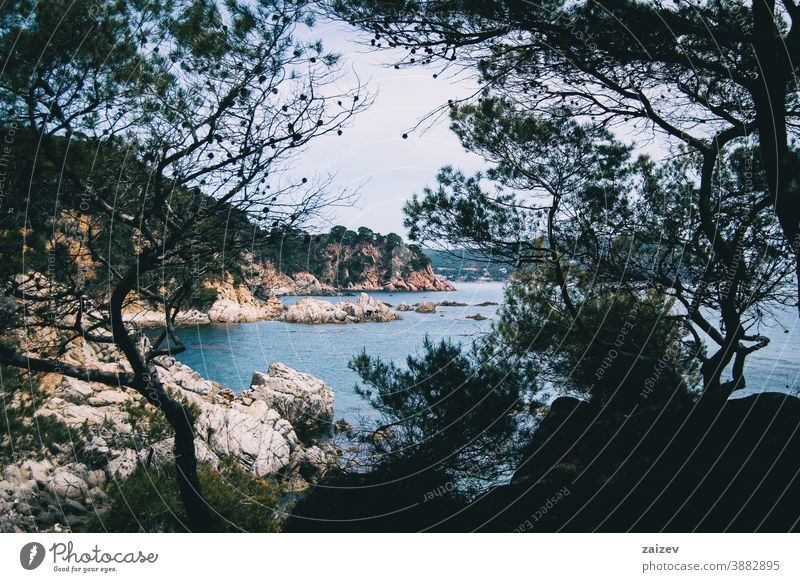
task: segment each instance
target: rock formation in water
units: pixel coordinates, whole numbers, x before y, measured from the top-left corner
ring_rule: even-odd
[[[233,323],[258,321],[277,318],[282,312],[285,306],[273,296],[266,300],[257,299],[246,286],[233,287],[229,282],[216,288],[217,298],[208,310],[208,314],[210,322],[226,322]]]
[[[466,316],[467,319],[471,319],[477,321],[484,321],[488,319],[488,318],[479,313],[474,313],[476,314]]]
[[[166,425],[160,428],[161,415],[133,389],[117,389],[56,374],[46,374],[39,378],[43,399],[30,422],[30,430],[36,430],[36,418],[54,419],[71,429],[72,442],[6,465],[0,476],[0,531],[23,531],[60,530],[80,525],[93,511],[103,511],[109,483],[129,476],[139,463],[150,464],[170,459],[174,441]],[[155,360],[159,377],[172,394],[192,406],[196,413],[196,447],[198,459],[217,467],[223,458],[232,459],[257,479],[281,474],[295,489],[322,477],[328,469],[338,466],[338,453],[331,444],[305,445],[302,436],[312,427],[317,431],[329,429],[332,416],[333,392],[323,381],[275,362],[265,374],[255,373],[253,386],[239,397],[215,382],[205,380],[187,366],[163,355]],[[77,365],[86,364],[108,371],[127,371],[125,360],[114,346],[74,341],[64,359]]]
[[[436,304],[428,300],[417,303],[414,307],[414,311],[418,313],[434,313],[436,310]]]
[[[381,302],[375,300],[365,293],[361,293],[358,300],[354,303],[349,301],[334,303],[328,301],[311,298],[302,299],[287,309],[283,316],[283,321],[290,323],[311,323],[315,324],[328,323],[351,323],[384,322],[401,319],[401,316]]]

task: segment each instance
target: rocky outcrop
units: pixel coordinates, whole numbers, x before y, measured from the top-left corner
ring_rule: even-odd
[[[383,322],[401,319],[401,316],[381,302],[375,300],[363,292],[355,303],[346,301],[336,303],[312,298],[303,299],[288,308],[283,317],[283,321],[290,323],[310,323],[314,324],[329,323],[350,323]]]
[[[230,323],[250,322],[275,319],[284,311],[284,304],[272,295],[265,301],[256,298],[246,286],[233,286],[229,282],[216,287],[217,298],[208,310],[208,317],[211,322]]]
[[[425,300],[416,304],[414,310],[418,313],[434,313],[436,310],[436,304],[430,301]]]
[[[414,310],[414,306],[406,302],[401,301],[396,307],[396,311],[403,312],[413,311]]]
[[[267,249],[266,254],[248,261],[248,283],[256,288],[260,295],[332,295],[342,291],[453,291],[453,285],[434,273],[429,259],[418,246],[405,244],[397,234],[383,235],[361,228],[357,233],[339,225],[328,234],[295,233],[281,239],[280,249]]]
[[[71,431],[74,441],[41,459],[24,459],[5,467],[0,478],[0,531],[27,531],[68,529],[79,525],[95,510],[102,511],[107,500],[106,491],[108,484],[131,474],[138,464],[148,464],[170,459],[174,442],[165,424],[159,431],[161,415],[133,389],[119,389],[49,373],[41,378],[40,386],[45,396],[33,417],[49,417],[64,423]],[[337,451],[331,444],[305,444],[303,437],[312,427],[317,431],[330,427],[333,411],[333,392],[323,381],[276,363],[265,374],[255,374],[253,386],[239,397],[219,384],[202,378],[194,370],[170,357],[161,356],[155,360],[157,375],[172,395],[191,406],[196,413],[196,448],[198,459],[216,466],[224,459],[232,459],[257,478],[277,476],[288,481],[294,490],[306,487],[339,463]],[[121,355],[110,345],[75,341],[65,356],[64,360],[110,371],[127,371]]]
[[[488,319],[487,317],[479,313],[474,313],[476,314],[466,316],[467,319],[471,319],[477,321],[484,321]]]
[[[56,465],[50,460],[27,460],[5,466],[0,477],[0,532],[27,532],[40,530],[63,531],[59,524],[69,527],[83,522],[94,508],[102,505],[106,498],[104,490],[107,484],[107,477],[104,471],[92,468],[83,463],[74,462]]]
[[[331,285],[321,283],[315,275],[304,271],[296,272],[290,275],[282,273],[269,261],[259,263],[253,262],[251,269],[251,273],[248,280],[258,294],[265,296],[289,296],[312,295],[335,295],[339,292]]]
[[[204,288],[214,294],[214,300],[206,307],[180,311],[176,317],[176,325],[186,325],[216,323],[239,323],[278,319],[285,309],[284,304],[274,296],[270,296],[267,300],[257,299],[248,287],[240,285],[236,286],[229,282],[208,283]],[[134,302],[125,309],[123,314],[124,320],[146,326],[163,326],[164,312],[140,302]]]
[[[163,312],[143,304],[134,304],[125,308],[123,312],[123,319],[127,322],[135,323],[144,327],[154,327],[164,325],[164,314]],[[180,311],[176,317],[176,325],[181,326],[200,324],[206,324],[211,322],[207,312],[196,309]]]
[[[409,291],[454,291],[455,287],[448,281],[436,275],[429,264],[427,266],[402,276],[393,277],[385,287],[386,290]]]
[[[276,411],[297,429],[306,432],[318,432],[330,426],[333,419],[333,407],[334,395],[332,389],[324,382],[308,374],[299,372],[277,361],[271,365],[266,373],[254,372],[249,390],[242,393],[242,399],[251,398],[255,401],[260,401]]]

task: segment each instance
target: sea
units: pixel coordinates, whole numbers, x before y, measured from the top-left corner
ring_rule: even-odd
[[[403,365],[408,355],[419,354],[425,335],[434,341],[448,339],[466,345],[489,332],[503,298],[503,282],[457,282],[455,292],[370,292],[371,297],[395,306],[402,301],[413,304],[427,299],[436,303],[449,301],[468,304],[460,307],[438,307],[435,313],[404,312],[402,320],[383,323],[339,324],[289,324],[277,321],[230,324],[210,324],[181,328],[181,338],[188,349],[176,357],[205,377],[228,387],[237,393],[249,387],[253,370],[265,371],[272,362],[279,362],[322,379],[334,389],[335,419],[342,418],[355,425],[364,418],[374,416],[374,410],[354,389],[360,377],[346,366],[350,359],[361,352]],[[747,390],[738,396],[765,391],[789,392],[800,396],[800,327],[797,313],[787,311],[761,332],[771,338],[770,345],[750,356],[746,366]],[[332,302],[355,300],[352,296],[319,297]],[[283,303],[292,304],[303,297],[281,297]],[[486,317],[482,322],[467,317],[476,313]],[[488,302],[496,305],[476,306]]]

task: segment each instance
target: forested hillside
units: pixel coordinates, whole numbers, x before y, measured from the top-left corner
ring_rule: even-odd
[[[264,244],[260,245],[253,257],[253,271],[251,279],[263,294],[291,294],[293,285],[297,292],[332,292],[338,289],[363,290],[447,290],[453,287],[433,274],[430,260],[419,246],[405,243],[395,232],[384,235],[363,227],[355,231],[336,225],[328,234],[313,234],[297,229],[274,231],[266,235]]]

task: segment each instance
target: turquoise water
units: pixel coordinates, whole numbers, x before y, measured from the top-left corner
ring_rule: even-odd
[[[364,349],[369,354],[402,363],[406,356],[418,352],[425,334],[435,340],[449,338],[463,342],[472,340],[489,331],[498,306],[477,307],[473,304],[489,301],[502,302],[502,283],[459,283],[457,292],[376,292],[369,294],[377,299],[395,305],[402,301],[413,304],[426,299],[437,302],[448,300],[472,304],[467,307],[438,307],[434,314],[402,313],[404,320],[382,323],[313,325],[291,324],[274,321],[238,324],[212,324],[183,329],[181,335],[188,349],[177,357],[205,377],[216,381],[238,392],[249,387],[253,370],[266,370],[271,363],[277,361],[325,380],[335,390],[335,416],[355,423],[360,416],[369,416],[373,409],[353,390],[359,376],[347,368],[347,362]],[[787,312],[780,319],[780,323],[762,331],[772,339],[771,344],[749,358],[746,369],[748,392],[767,391],[800,392],[800,328],[796,312]],[[487,317],[487,321],[474,321],[466,317],[478,313]],[[333,302],[355,299],[351,297],[322,297]],[[283,301],[290,305],[300,297],[283,297]]]
[[[364,349],[370,355],[400,362],[408,355],[418,351],[425,335],[435,340],[447,338],[468,342],[489,331],[498,306],[437,307],[437,312],[429,314],[402,312],[403,320],[381,323],[309,325],[268,321],[253,323],[204,325],[181,329],[181,337],[188,349],[177,358],[205,377],[218,382],[238,392],[249,387],[253,370],[266,370],[271,363],[277,361],[325,380],[335,391],[335,417],[354,422],[361,416],[369,416],[373,409],[353,390],[359,376],[347,368],[347,362]],[[448,300],[471,304],[502,301],[502,283],[489,282],[485,283],[460,283],[456,292],[370,292],[375,299],[396,305],[402,301],[413,304],[425,300],[437,302]],[[356,299],[356,297],[319,297],[334,302]],[[488,318],[484,321],[474,321],[466,317],[478,313]],[[289,304],[298,301],[301,297],[282,297],[282,302]]]

